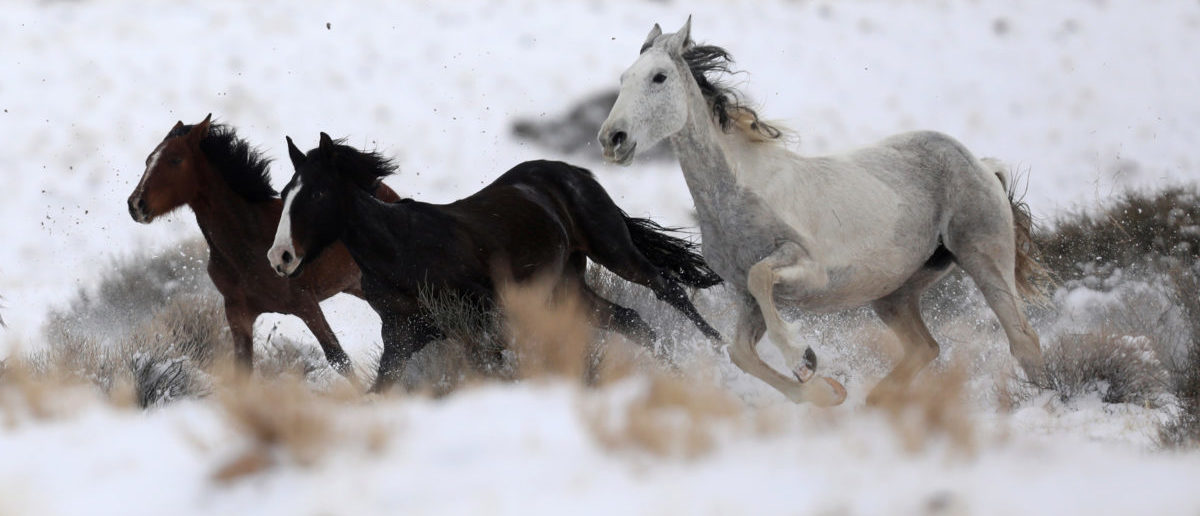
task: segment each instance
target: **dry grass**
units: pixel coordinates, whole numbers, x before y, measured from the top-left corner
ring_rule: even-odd
[[[592,330],[584,306],[577,293],[568,289],[556,288],[547,281],[533,281],[522,284],[510,284],[500,290],[500,304],[517,358],[517,373],[521,378],[552,377],[583,379],[585,372],[596,374]]]
[[[1046,373],[1043,379],[1025,381],[1026,391],[1017,390],[1016,395],[1024,397],[1039,391],[1054,391],[1063,403],[1084,395],[1095,393],[1106,403],[1129,403],[1147,406],[1161,406],[1168,382],[1167,372],[1154,353],[1150,337],[1121,335],[1105,331],[1061,335],[1045,348]]]
[[[1175,288],[1175,298],[1186,317],[1191,324],[1191,340],[1186,346],[1182,357],[1169,363],[1168,368],[1171,373],[1170,389],[1178,404],[1178,415],[1160,429],[1158,439],[1161,445],[1172,448],[1193,447],[1200,447],[1200,268],[1194,267],[1190,270],[1179,268],[1173,270],[1171,275]]]
[[[712,450],[722,423],[737,419],[742,414],[741,405],[715,385],[697,380],[688,380],[664,371],[635,346],[619,338],[611,338],[607,344],[597,342],[582,303],[576,293],[568,289],[554,289],[544,282],[533,282],[520,286],[511,286],[501,291],[501,303],[517,359],[517,371],[521,378],[559,378],[574,382],[585,378],[589,384],[610,387],[594,395],[598,405],[585,408],[581,413],[586,426],[601,445],[611,450],[642,450],[660,456],[695,457]],[[609,395],[628,383],[630,378],[645,385],[632,399],[614,401]]]
[[[904,449],[913,453],[921,451],[930,443],[945,440],[953,450],[971,455],[976,449],[976,434],[966,397],[966,383],[969,377],[968,369],[965,364],[955,361],[943,370],[929,370],[918,376],[904,392],[890,393],[881,397],[876,407],[885,413]]]
[[[1079,212],[1062,217],[1051,229],[1034,235],[1034,240],[1042,252],[1043,263],[1062,281],[1082,281],[1095,288],[1102,285],[1102,280],[1117,270],[1133,267],[1160,269],[1180,264],[1191,265],[1200,260],[1200,193],[1195,186],[1179,186],[1152,192],[1128,192],[1098,213]]]
[[[631,450],[647,452],[657,456],[680,458],[696,458],[713,450],[720,432],[741,422],[744,412],[741,403],[732,398],[722,389],[710,383],[686,379],[659,371],[640,378],[643,385],[632,399],[618,402],[614,405],[593,406],[583,411],[584,422],[595,439],[607,449],[616,451]]]
[[[509,335],[504,318],[499,311],[468,299],[451,291],[432,291],[424,288],[419,294],[419,302],[431,313],[435,323],[447,337],[443,340],[428,347],[435,347],[425,353],[426,357],[418,357],[418,368],[424,370],[424,380],[433,384],[435,394],[445,394],[464,384],[488,378],[507,380],[513,377],[513,365],[506,360],[504,353],[509,347]]]
[[[140,253],[114,261],[111,268],[101,277],[96,289],[81,288],[66,310],[52,310],[44,332],[51,343],[60,338],[84,338],[104,344],[120,341],[133,334],[138,327],[178,297],[194,296],[209,297],[218,296],[207,275],[207,248],[202,240],[190,240],[160,251],[156,254]]]
[[[122,339],[105,341],[72,332],[49,333],[46,348],[23,359],[30,363],[30,373],[55,383],[90,384],[110,398],[128,396],[140,407],[156,406],[176,399],[205,395],[210,387],[208,370],[218,358],[229,354],[228,335],[220,302],[211,296],[182,295],[174,297],[163,307],[141,322]],[[63,328],[53,324],[50,331]]]
[[[0,375],[0,415],[4,426],[11,428],[26,420],[41,421],[56,420],[68,417],[78,412],[79,408],[97,400],[96,391],[76,377],[55,371],[45,371],[41,365],[32,363],[25,357],[17,355],[6,360]],[[113,405],[129,406],[127,391],[121,391],[122,396],[113,396]]]
[[[333,382],[316,387],[306,377],[302,360],[291,370],[281,368],[278,373],[269,375],[247,375],[235,366],[230,357],[219,361],[213,368],[215,389],[211,397],[224,420],[244,441],[241,451],[222,463],[212,472],[212,478],[219,482],[230,482],[278,466],[313,466],[331,453],[357,449],[369,454],[381,453],[391,432],[378,416],[366,410],[358,410],[363,399],[357,387],[348,382]]]

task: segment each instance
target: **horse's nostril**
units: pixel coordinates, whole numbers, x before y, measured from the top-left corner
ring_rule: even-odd
[[[144,199],[143,198],[139,198],[136,202],[136,208],[140,211],[145,211],[146,207],[146,203]]]
[[[285,263],[289,263],[291,262],[293,258],[291,253],[287,251],[284,251],[281,257],[282,261]]]
[[[613,146],[619,146],[627,140],[627,134],[623,131],[619,131],[612,134],[610,140]]]

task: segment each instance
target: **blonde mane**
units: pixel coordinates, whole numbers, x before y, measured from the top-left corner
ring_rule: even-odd
[[[751,141],[761,143],[782,141],[785,131],[776,125],[762,121],[755,110],[744,103],[742,94],[721,79],[734,73],[729,66],[734,62],[729,53],[720,47],[709,45],[691,45],[683,50],[683,58],[690,70],[711,110],[714,119],[724,132],[738,131]]]

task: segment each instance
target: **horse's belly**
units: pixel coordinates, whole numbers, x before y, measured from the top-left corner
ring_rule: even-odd
[[[860,307],[885,296],[896,290],[903,284],[903,280],[895,278],[879,278],[873,281],[862,281],[858,278],[852,282],[846,282],[844,277],[845,271],[831,271],[829,287],[819,289],[813,289],[806,286],[787,283],[776,284],[774,295],[778,304],[801,309],[809,312],[826,313]]]
[[[809,311],[830,312],[859,307],[886,296],[900,288],[923,264],[920,253],[911,249],[891,248],[871,251],[867,250],[853,258],[832,260],[824,267],[828,280],[824,286],[817,288],[807,285],[783,282],[776,284],[775,293],[778,302]]]

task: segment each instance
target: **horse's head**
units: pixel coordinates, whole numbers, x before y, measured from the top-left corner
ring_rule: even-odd
[[[181,121],[176,123],[163,140],[146,159],[146,168],[143,176],[128,200],[128,206],[131,217],[137,222],[146,223],[189,202],[194,198],[200,187],[199,170],[206,160],[200,149],[200,142],[208,134],[211,123],[211,113],[200,124],[186,127]]]
[[[283,209],[273,245],[268,252],[268,260],[280,276],[293,276],[298,274],[304,264],[316,259],[322,251],[339,238],[345,226],[344,211],[356,189],[371,195],[378,189],[381,178],[395,169],[387,159],[376,153],[361,151],[333,140],[326,133],[321,133],[319,146],[305,154],[297,148],[289,137],[287,142],[295,173],[282,192]]]
[[[604,160],[624,165],[631,163],[638,147],[649,149],[662,140],[682,130],[688,118],[688,82],[692,76],[683,57],[684,50],[690,45],[690,16],[681,29],[673,34],[663,34],[659,25],[655,24],[641,48],[639,58],[620,76],[621,85],[617,99],[608,117],[602,125],[598,137],[603,149]]]

